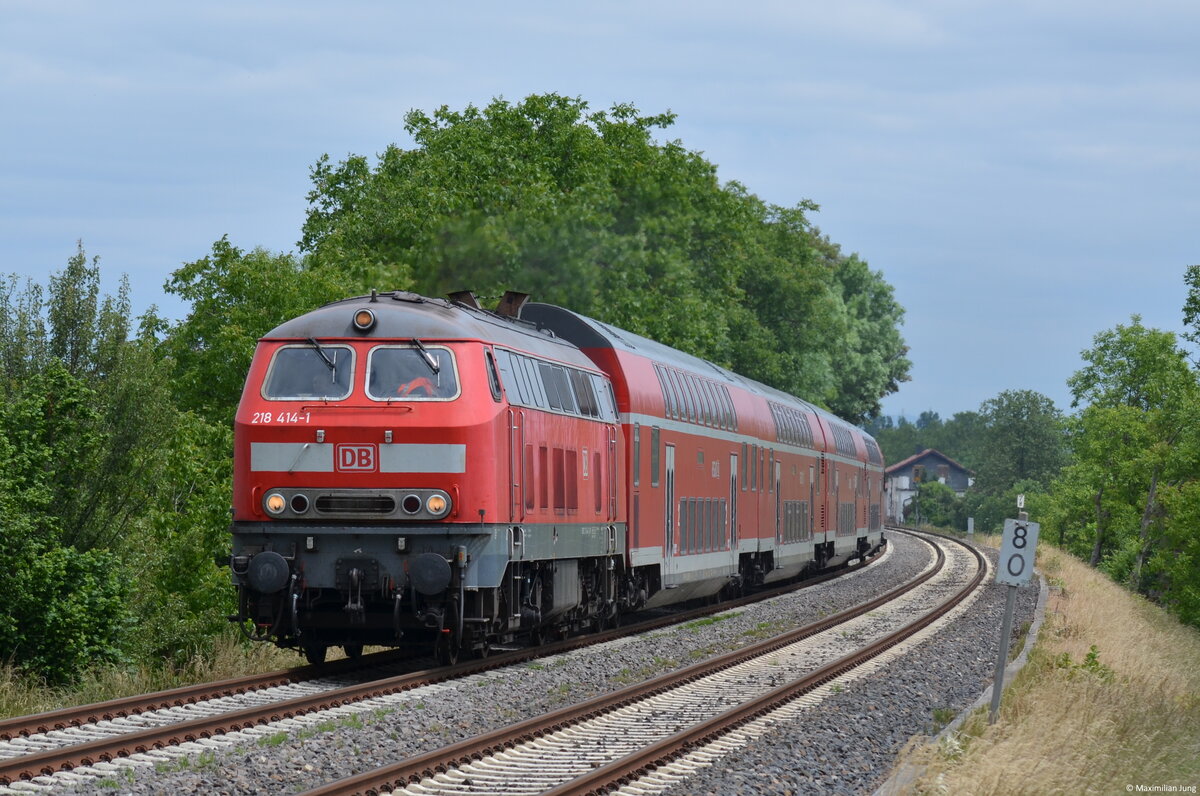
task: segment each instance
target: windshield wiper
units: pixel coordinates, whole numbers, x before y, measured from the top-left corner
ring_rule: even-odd
[[[329,369],[336,374],[336,365],[328,356],[324,351],[315,338],[310,337],[306,340],[315,349]]]
[[[440,374],[440,366],[436,360],[423,345],[419,339],[413,337],[412,341],[419,350],[424,360],[435,375]]]

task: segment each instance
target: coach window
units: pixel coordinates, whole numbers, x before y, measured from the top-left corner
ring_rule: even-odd
[[[676,418],[682,420],[687,420],[687,407],[686,398],[682,382],[682,375],[673,370],[667,368],[666,372],[674,390],[676,398]]]
[[[749,470],[748,447],[747,443],[743,443],[742,446],[741,461],[744,463],[741,472],[741,487],[742,491],[746,491],[748,488],[748,472]]]
[[[656,426],[652,427],[651,444],[651,479],[652,487],[658,487],[660,482],[660,428]]]
[[[707,404],[707,400],[704,389],[704,383],[702,379],[695,378],[691,381],[694,386],[694,395],[697,406],[697,422],[703,425],[709,425],[709,412]]]
[[[694,376],[684,376],[688,385],[688,400],[690,408],[692,423],[703,423],[703,409],[700,402],[700,381]]]
[[[632,440],[633,448],[632,455],[633,485],[636,487],[640,485],[640,424],[634,423],[632,430]]]
[[[664,413],[666,417],[671,418],[674,416],[674,398],[669,388],[666,376],[661,366],[655,364],[653,367],[661,389],[664,407]]]
[[[680,373],[679,378],[683,393],[685,406],[685,419],[691,422],[696,422],[697,416],[692,380],[689,375]]]
[[[717,413],[717,403],[716,403],[714,386],[705,380],[701,382],[702,391],[705,403],[706,421],[707,425],[714,427],[718,426]]]
[[[681,376],[673,370],[667,368],[665,371],[675,396],[675,415],[676,419],[686,420],[687,413],[686,400],[681,381]]]
[[[758,446],[751,446],[751,470],[750,485],[751,491],[757,491],[759,482],[759,455],[760,451]]]

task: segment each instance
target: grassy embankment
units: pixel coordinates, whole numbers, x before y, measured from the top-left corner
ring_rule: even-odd
[[[100,667],[86,673],[77,684],[55,688],[48,688],[39,680],[21,675],[14,667],[6,664],[0,665],[0,717],[29,715],[71,706],[101,702],[120,697],[165,690],[191,684],[227,679],[302,665],[304,661],[293,651],[286,651],[262,644],[244,645],[237,637],[223,637],[215,641],[213,652],[178,668],[158,666]]]
[[[926,769],[912,790],[924,794],[1045,794],[1158,792],[1195,793],[1200,789],[1200,632],[1182,625],[1158,607],[1118,586],[1105,576],[1058,549],[1042,545],[1037,563],[1052,585],[1045,620],[1028,662],[1005,693],[997,725],[988,726],[986,707],[967,720],[958,734],[937,745],[926,744],[910,751],[907,760]]]

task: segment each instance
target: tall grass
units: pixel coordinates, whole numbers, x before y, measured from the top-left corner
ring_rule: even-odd
[[[1157,792],[1195,792],[1200,783],[1200,634],[1066,553],[1045,545],[1039,553],[1039,565],[1052,584],[1046,619],[1027,665],[1005,692],[998,724],[989,727],[985,708],[966,722],[960,734],[937,746],[925,745],[911,752],[910,761],[926,768],[911,790],[917,793],[976,794],[1127,793],[1162,786]]]
[[[214,640],[211,652],[194,658],[182,667],[164,665],[154,666],[98,667],[85,673],[78,683],[68,686],[50,688],[38,679],[29,677],[7,664],[0,665],[0,717],[34,714],[71,706],[106,701],[111,699],[297,666],[303,663],[296,653],[261,644],[248,645],[235,636],[223,636]]]

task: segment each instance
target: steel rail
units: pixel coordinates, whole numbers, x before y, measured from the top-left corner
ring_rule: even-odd
[[[870,563],[870,558],[859,565],[710,606],[706,606],[622,627],[435,669],[418,671],[269,704],[127,733],[0,760],[0,786],[57,772],[216,736],[477,673],[583,647],[725,611],[744,605],[825,582]],[[205,692],[212,698],[259,689],[249,687],[236,690],[241,682],[275,685],[298,682],[298,673],[313,674],[305,679],[347,672],[363,666],[364,659],[320,665],[208,684],[57,711],[7,721],[3,725],[11,738],[162,708],[203,701]]]
[[[397,789],[456,767],[626,706],[784,647],[867,613],[899,597],[931,579],[945,566],[945,553],[930,542],[937,554],[936,564],[930,570],[868,602],[783,634],[620,690],[458,742],[443,748],[306,791],[301,796],[352,796],[356,794],[375,794]]]
[[[976,574],[968,584],[923,617],[862,648],[818,669],[806,676],[733,708],[709,721],[695,725],[626,757],[595,769],[585,775],[546,792],[542,796],[588,796],[606,793],[674,760],[725,735],[840,676],[888,650],[927,627],[953,609],[978,587],[987,572],[982,555],[975,549],[951,537],[933,534],[961,544],[973,554],[978,565]]]
[[[148,694],[114,699],[108,701],[0,720],[0,740],[6,740],[135,715],[150,711],[192,704],[212,699],[236,695],[278,686],[292,684],[332,675],[339,675],[404,659],[391,650],[355,660],[340,660],[318,666],[310,665],[256,675],[250,675],[214,682],[190,685]]]

